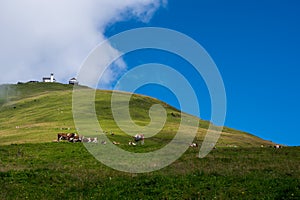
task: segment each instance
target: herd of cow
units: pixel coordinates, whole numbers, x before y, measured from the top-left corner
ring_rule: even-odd
[[[58,133],[56,142],[60,142],[62,140],[66,140],[70,142],[77,143],[75,142],[93,143],[98,143],[98,138],[96,137],[89,137],[79,136],[78,134],[74,133]],[[143,146],[144,142],[144,135],[142,134],[135,134],[137,135],[133,136],[133,140],[128,143],[130,145],[135,146],[139,141]],[[282,146],[277,144],[269,147],[273,147],[276,149],[282,148]],[[190,147],[198,147],[198,145],[197,143],[194,143],[190,144]],[[113,141],[112,143],[116,145],[121,144],[118,142]],[[101,141],[101,144],[106,144],[106,141]],[[262,144],[261,147],[264,147]],[[110,134],[113,135],[115,134]]]
[[[98,138],[96,137],[89,137],[79,136],[78,134],[74,133],[58,133],[57,136],[57,140],[54,141],[59,142],[62,140],[66,140],[73,143],[79,142],[90,143],[98,143]],[[144,135],[142,134],[135,134],[137,135],[133,136],[133,141],[130,141],[129,144],[134,146],[138,143],[136,142],[141,142],[142,146],[144,143]],[[113,141],[113,144],[119,144],[121,143],[117,142]],[[106,144],[106,141],[102,141],[101,144]]]

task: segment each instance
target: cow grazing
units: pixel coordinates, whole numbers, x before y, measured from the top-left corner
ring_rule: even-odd
[[[76,142],[82,142],[82,137],[78,136],[80,135],[75,134],[74,136],[69,138],[68,141],[71,142],[75,143]]]
[[[92,138],[92,142],[94,143],[98,143],[98,138],[96,137],[94,138]]]
[[[131,141],[130,140],[129,145],[136,146],[136,143],[135,143]]]
[[[111,142],[115,145],[119,145],[120,143],[115,141]]]
[[[198,144],[197,143],[193,143],[188,146],[192,147],[198,147]]]
[[[140,141],[143,146],[144,142],[144,135],[142,134],[135,134],[137,135],[133,136],[135,142],[138,143]]]
[[[87,137],[87,138],[83,136],[81,140],[82,142],[87,143],[98,143],[98,139],[96,136],[95,138]]]
[[[87,137],[87,138],[83,136],[82,138],[82,142],[86,143],[90,143],[91,142],[91,138]]]
[[[58,133],[57,137],[57,141],[64,140],[68,140],[70,136],[70,133]]]

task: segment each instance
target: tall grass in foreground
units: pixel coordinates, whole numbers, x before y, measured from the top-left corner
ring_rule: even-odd
[[[206,157],[202,159],[197,158],[198,148],[191,148],[179,159],[171,165],[158,171],[144,174],[132,174],[116,171],[107,167],[96,160],[89,154],[82,144],[62,143],[45,143],[41,144],[31,144],[0,146],[0,199],[300,199],[300,147],[290,147],[281,149],[265,148],[217,148]],[[141,148],[137,146],[131,148]]]

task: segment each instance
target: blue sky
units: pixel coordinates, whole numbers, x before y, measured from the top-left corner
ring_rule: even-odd
[[[128,29],[149,26],[162,27],[177,30],[189,36],[201,44],[214,60],[223,78],[227,96],[227,113],[225,125],[234,128],[248,132],[267,140],[286,145],[300,145],[300,136],[298,128],[300,108],[299,104],[300,96],[299,76],[300,72],[300,2],[295,0],[275,0],[271,1],[235,0],[222,1],[218,0],[204,0],[199,1],[189,0],[170,0],[165,8],[160,8],[148,23],[136,20],[124,21],[112,24],[106,29],[105,36],[108,37]],[[129,69],[141,64],[152,62],[162,63],[173,67],[185,75],[197,89],[201,112],[200,117],[204,119],[210,119],[210,99],[205,85],[199,76],[195,75],[187,62],[173,55],[163,52],[150,50],[142,52],[136,52],[123,57]],[[154,85],[147,85],[136,92],[156,97],[178,107],[178,102],[172,93],[165,88]],[[186,112],[193,114],[192,109]]]

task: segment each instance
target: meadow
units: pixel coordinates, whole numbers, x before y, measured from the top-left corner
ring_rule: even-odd
[[[198,148],[191,148],[179,159],[169,166],[158,171],[141,174],[134,174],[116,171],[102,164],[91,155],[81,143],[74,143],[60,142],[62,143],[16,144],[0,146],[0,182],[1,186],[0,199],[7,199],[300,199],[300,170],[299,147],[289,147],[280,149],[266,148],[217,148],[206,157],[202,159],[198,158]]]
[[[248,133],[224,127],[215,149],[202,159],[198,158],[199,147],[194,148],[190,147],[182,156],[170,165],[160,170],[148,173],[128,173],[114,170],[98,161],[90,154],[82,143],[51,142],[57,138],[57,132],[76,132],[72,112],[72,86],[55,83],[28,83],[13,85],[0,85],[0,199],[300,199],[300,147],[285,147],[278,149],[273,148],[274,142],[264,140]],[[97,90],[95,104],[98,120],[110,141],[121,143],[118,147],[128,151],[142,153],[160,149],[172,139],[178,128],[181,117],[192,117],[156,99],[135,94],[131,97],[130,106],[130,114],[135,123],[141,125],[147,125],[150,120],[148,112],[150,107],[155,104],[160,104],[166,109],[167,117],[164,128],[156,135],[146,139],[144,145],[129,146],[127,142],[133,138],[121,130],[114,121],[110,107],[111,91]],[[209,121],[198,119],[199,123],[198,131],[194,141],[201,146]],[[119,104],[124,104],[122,95],[129,95],[120,92]]]

